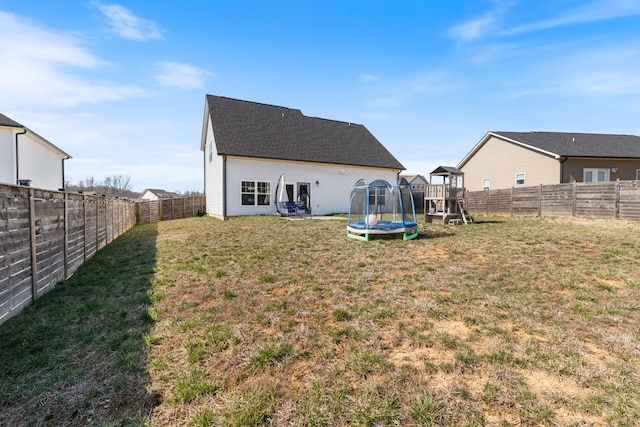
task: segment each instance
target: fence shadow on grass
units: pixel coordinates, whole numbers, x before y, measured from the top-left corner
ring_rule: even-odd
[[[15,317],[0,326],[0,356],[3,366],[0,372],[0,425],[28,425],[143,424],[152,408],[159,403],[159,395],[147,391],[146,387],[149,383],[147,353],[148,344],[152,341],[151,329],[156,316],[150,311],[152,296],[152,282],[155,269],[157,224],[135,226],[99,251],[70,277]]]
[[[493,218],[486,218],[482,219],[474,219],[474,224],[500,224],[506,222],[506,220],[499,219]]]

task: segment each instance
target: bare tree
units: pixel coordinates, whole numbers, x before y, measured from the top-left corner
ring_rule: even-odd
[[[125,195],[130,193],[132,188],[130,176],[126,175],[114,175],[111,179],[112,190],[117,194],[121,195]]]
[[[101,195],[136,198],[138,194],[132,191],[131,177],[127,175],[113,175],[106,178],[101,182],[92,177],[88,177],[74,185],[68,180],[65,181],[65,188],[69,191],[94,192]]]

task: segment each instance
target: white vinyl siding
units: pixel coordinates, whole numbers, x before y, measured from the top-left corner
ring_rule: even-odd
[[[18,166],[19,180],[30,180],[30,186],[41,189],[56,190],[62,189],[64,185],[63,174],[63,156],[51,150],[50,146],[43,143],[38,139],[28,133],[19,136],[18,149]]]
[[[398,170],[381,168],[371,168],[363,167],[263,159],[248,158],[229,156],[227,160],[227,216],[271,214],[276,213],[275,199],[276,183],[281,174],[285,174],[286,184],[291,185],[297,189],[296,183],[310,183],[309,193],[313,215],[319,215],[334,213],[347,213],[349,208],[349,197],[354,184],[360,178],[370,181],[377,179],[383,179],[393,184],[397,183]],[[270,183],[270,205],[242,205],[242,181],[249,181]],[[207,189],[207,202],[212,189],[208,184]]]
[[[15,167],[13,130],[0,128],[0,183],[3,183],[15,185],[16,183]]]
[[[223,156],[218,155],[215,145],[215,138],[210,120],[207,120],[208,129],[206,135],[206,143],[204,152],[205,160],[205,182],[206,210],[207,214],[214,216],[218,218],[223,218],[224,214],[223,207],[223,176],[224,160]],[[211,162],[208,158],[208,153],[211,153]]]

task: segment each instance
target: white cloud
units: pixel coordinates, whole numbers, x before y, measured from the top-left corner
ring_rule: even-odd
[[[154,64],[158,69],[154,77],[156,81],[162,86],[172,86],[184,89],[193,89],[203,87],[207,76],[212,74],[192,65],[168,61],[158,62]]]
[[[73,158],[65,163],[65,176],[74,183],[90,176],[100,181],[106,177],[120,174],[129,175],[135,191],[141,191],[145,188],[164,188],[168,190],[195,190],[203,188],[202,155],[198,138],[200,122],[197,117],[184,119],[160,117],[150,111],[137,111],[133,120],[131,114],[79,112],[66,111],[19,115],[19,121],[40,134],[70,154]],[[148,146],[148,141],[152,141],[153,149]]]
[[[370,106],[377,108],[394,108],[402,106],[410,102],[417,96],[439,94],[456,88],[456,83],[448,82],[446,73],[438,71],[429,71],[408,76],[401,77],[393,81],[388,83],[382,91],[372,96],[369,102]]]
[[[445,73],[436,71],[431,71],[418,74],[412,77],[407,81],[406,85],[409,93],[415,94],[416,93],[440,93],[452,89],[455,85],[449,82],[447,82]]]
[[[477,49],[468,56],[473,63],[478,66],[485,66],[492,65],[496,61],[502,59],[507,56],[518,54],[521,50],[517,44],[498,43],[500,44],[487,44]]]
[[[451,36],[460,41],[468,41],[478,39],[484,36],[497,27],[498,22],[502,17],[516,2],[512,0],[495,0],[493,9],[492,9],[481,16],[473,19],[463,24],[454,27],[448,32]]]
[[[492,28],[496,20],[495,14],[490,12],[481,17],[455,27],[450,30],[450,34],[455,38],[463,41],[476,39],[479,38]]]
[[[594,22],[625,17],[640,15],[640,5],[637,1],[621,0],[597,0],[562,14],[557,17],[515,27],[504,31],[502,34],[507,35],[514,35],[542,30],[563,26]]]
[[[512,95],[517,96],[575,96],[579,95],[596,96],[640,95],[640,75],[638,71],[640,67],[640,55],[634,45],[625,46],[602,46],[597,49],[570,53],[560,53],[561,60],[551,57],[543,63],[538,64],[522,75],[521,79],[514,81]]]
[[[379,76],[372,74],[362,74],[364,75],[360,75],[359,78],[361,81],[368,82],[377,81],[379,80]]]
[[[16,59],[25,58],[36,58],[40,61],[64,66],[93,67],[104,66],[104,62],[86,50],[79,39],[67,34],[63,34],[43,28],[26,18],[10,13],[0,11],[0,56],[3,60],[3,68],[11,67],[11,63]]]
[[[150,39],[163,39],[163,30],[153,21],[143,19],[134,15],[131,11],[120,5],[114,4],[103,4],[95,1],[95,5],[105,17],[111,32],[122,38],[137,41],[144,41]]]
[[[45,107],[69,107],[81,104],[92,104],[107,100],[116,100],[144,95],[144,91],[136,86],[93,81],[84,75],[85,71],[100,69],[108,64],[90,52],[79,38],[47,29],[23,17],[0,11],[0,61],[3,65],[0,69],[0,109],[16,109],[26,105]]]

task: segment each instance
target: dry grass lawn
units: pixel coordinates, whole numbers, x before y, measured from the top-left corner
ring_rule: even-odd
[[[369,243],[346,238],[345,220],[290,221],[274,217],[248,217],[222,221],[211,218],[194,218],[136,227],[132,232],[148,236],[151,248],[144,254],[123,250],[109,254],[112,259],[135,264],[137,257],[152,255],[155,263],[146,274],[146,303],[136,305],[141,325],[127,327],[128,337],[135,338],[141,362],[121,373],[130,380],[129,400],[119,401],[123,389],[110,385],[59,417],[49,414],[49,421],[33,416],[33,424],[82,425],[91,411],[91,423],[100,425],[205,426],[564,426],[637,425],[640,411],[640,222],[573,218],[480,218],[477,223],[461,227],[421,223],[419,239],[404,242],[399,236],[375,237]],[[0,409],[18,413],[48,414],[36,405],[42,388],[12,399],[0,390]],[[83,380],[88,384],[103,384],[91,376],[105,375],[123,366],[114,362]],[[8,334],[20,335],[20,317],[40,315],[38,310],[31,310],[10,322]],[[111,409],[101,407],[107,396]],[[16,375],[27,368],[11,368]],[[0,381],[14,381],[9,374]]]
[[[640,246],[638,222],[565,218],[488,218],[469,226],[422,225],[420,238],[406,243],[396,236],[363,242],[347,239],[343,221],[288,221],[277,218],[257,217],[220,222],[210,218],[160,223],[157,241],[158,270],[152,282],[157,318],[149,351],[150,388],[163,396],[163,403],[155,408],[150,419],[152,425],[283,425],[306,426],[380,425],[633,425],[640,417]]]

